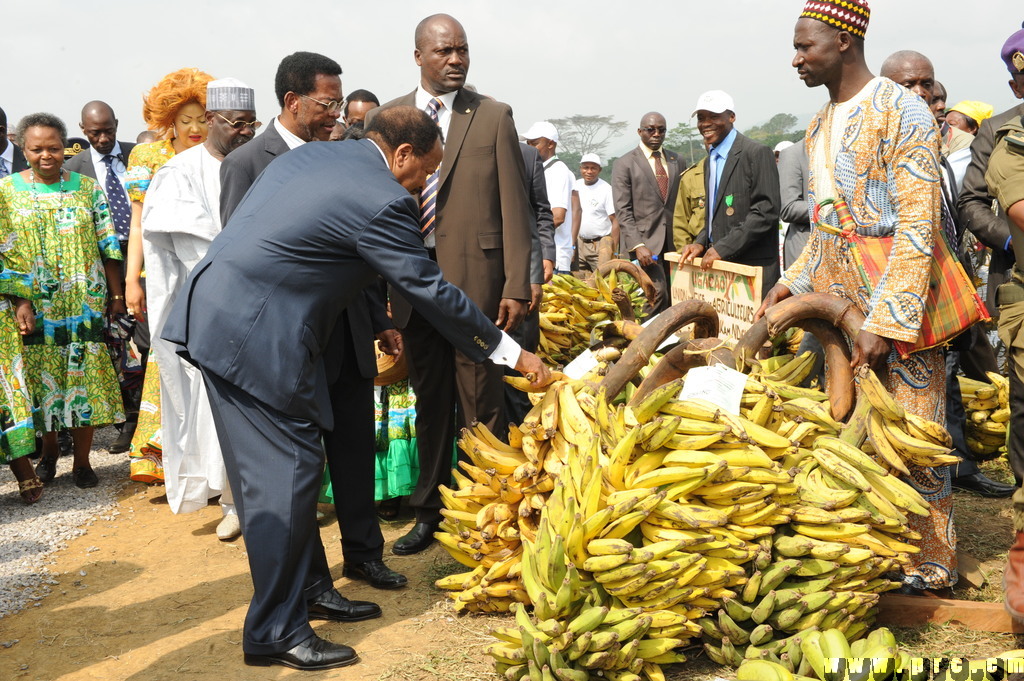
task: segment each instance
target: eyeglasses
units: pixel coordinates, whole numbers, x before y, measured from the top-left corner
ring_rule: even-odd
[[[218,112],[214,111],[213,113],[234,129],[239,131],[247,127],[251,128],[255,132],[262,124],[259,120],[251,122],[240,120],[231,121]]]
[[[295,93],[299,96],[317,103],[325,107],[327,111],[332,113],[340,110],[345,102],[333,100],[328,102],[324,102],[300,93]]]
[[[667,128],[663,126],[649,126],[640,128],[641,132],[645,132],[648,134],[654,134],[658,132],[663,133],[667,132]]]

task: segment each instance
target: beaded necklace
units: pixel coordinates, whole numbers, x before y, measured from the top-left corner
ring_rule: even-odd
[[[62,252],[60,234],[60,222],[64,217],[64,200],[65,194],[64,171],[62,167],[59,173],[59,201],[57,211],[57,218],[58,222],[57,229],[58,234],[57,243],[56,260],[53,264],[56,271],[58,281],[62,279],[61,265],[62,259]],[[46,235],[46,228],[43,220],[37,220],[35,225],[39,241],[42,260],[42,265],[41,269],[45,271],[47,260]],[[29,186],[33,197],[34,211],[38,217],[43,213],[39,202],[39,192],[35,185],[35,179],[34,170],[30,168],[29,173]]]

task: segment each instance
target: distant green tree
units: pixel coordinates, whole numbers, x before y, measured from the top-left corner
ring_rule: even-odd
[[[668,131],[664,143],[664,147],[680,154],[683,166],[688,167],[705,156],[705,150],[701,135],[693,125],[683,122]]]
[[[583,115],[574,115],[566,118],[548,119],[558,131],[560,137],[558,144],[559,156],[568,163],[566,159],[571,153],[581,156],[587,153],[593,153],[602,154],[611,140],[619,135],[624,131],[627,124],[623,121],[617,121],[611,116]]]
[[[777,113],[767,123],[747,129],[743,134],[752,139],[773,148],[781,141],[797,142],[804,137],[805,130],[792,130],[797,124],[796,116],[786,113]]]

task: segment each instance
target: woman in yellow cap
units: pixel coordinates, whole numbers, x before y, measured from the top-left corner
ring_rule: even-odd
[[[976,135],[982,121],[992,116],[994,107],[985,103],[978,101],[965,100],[960,102],[948,110],[946,116],[946,123],[972,135]]]

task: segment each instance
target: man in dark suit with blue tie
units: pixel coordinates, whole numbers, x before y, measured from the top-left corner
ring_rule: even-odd
[[[300,669],[329,669],[357,661],[353,649],[318,638],[306,622],[311,612],[329,618],[354,606],[335,591],[314,518],[323,462],[321,434],[335,427],[323,354],[340,314],[380,275],[473,362],[490,360],[534,375],[537,385],[548,380],[547,370],[537,356],[523,351],[456,287],[443,280],[438,264],[428,257],[420,231],[417,195],[442,158],[438,126],[424,113],[408,106],[379,111],[362,141],[306,145],[292,151],[265,169],[237,209],[230,226],[217,237],[186,283],[165,327],[164,338],[181,346],[181,353],[200,368],[207,383],[229,478],[240,514],[255,591],[245,622],[243,648],[247,665],[280,664]]]
[[[777,282],[781,274],[778,236],[781,199],[777,165],[772,149],[748,138],[734,128],[735,116],[733,99],[726,92],[716,90],[703,93],[698,100],[693,115],[697,116],[698,129],[709,148],[709,154],[705,161],[705,185],[707,200],[705,227],[681,254],[684,263],[702,255],[701,267],[707,271],[717,259],[762,268],[762,298]]]

